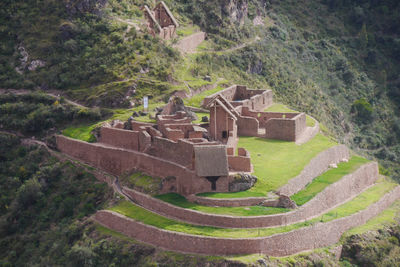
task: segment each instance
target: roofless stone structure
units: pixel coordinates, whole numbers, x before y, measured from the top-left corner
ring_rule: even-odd
[[[176,29],[179,25],[172,13],[167,6],[162,0],[156,6],[152,11],[146,4],[144,7],[144,14],[146,19],[149,32],[154,36],[158,36],[163,39],[168,40],[174,38],[176,35]]]
[[[186,196],[209,191],[228,192],[236,187],[230,186],[238,173],[251,173],[253,169],[250,159],[250,154],[246,149],[237,147],[238,141],[238,136],[254,136],[295,141],[306,131],[305,113],[284,113],[264,112],[263,110],[272,104],[272,92],[268,90],[251,90],[244,86],[235,85],[205,99],[204,106],[210,110],[210,122],[202,124],[193,124],[185,111],[178,111],[172,115],[158,115],[156,124],[145,123],[132,120],[125,123],[117,123],[104,125],[101,129],[99,143],[87,143],[60,136],[57,139],[58,148],[63,152],[116,175],[137,170],[152,176],[162,179],[162,193],[176,192]]]

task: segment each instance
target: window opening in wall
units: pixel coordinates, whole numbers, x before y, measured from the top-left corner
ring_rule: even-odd
[[[284,118],[285,120],[286,116],[285,114],[281,116],[283,117],[281,118]]]
[[[222,138],[227,138],[228,136],[228,132],[226,131],[222,131]]]

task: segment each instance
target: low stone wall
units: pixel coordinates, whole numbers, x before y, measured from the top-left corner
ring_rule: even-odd
[[[316,177],[328,170],[330,164],[337,164],[345,159],[349,159],[349,152],[348,148],[344,145],[339,145],[330,148],[320,153],[309,162],[302,171],[299,175],[292,179],[285,185],[278,189],[279,194],[290,196],[296,193],[301,190]]]
[[[183,53],[190,53],[195,52],[198,45],[205,40],[206,34],[205,32],[199,32],[194,34],[193,34],[184,38],[177,43],[174,47],[181,51]]]
[[[246,228],[269,227],[295,223],[317,216],[338,205],[352,198],[374,183],[378,177],[378,165],[374,162],[370,162],[362,166],[353,173],[345,176],[337,182],[327,187],[304,205],[294,211],[278,214],[259,216],[233,216],[205,213],[193,210],[181,208],[153,198],[147,195],[125,188],[122,190],[134,201],[145,208],[172,218],[195,224],[219,227]],[[224,200],[215,200],[215,204],[223,205]],[[252,204],[259,199],[246,199]]]
[[[318,223],[312,226],[302,228],[288,232],[265,237],[233,239],[234,238],[220,238],[192,235],[164,230],[141,223],[114,212],[110,211],[99,211],[94,215],[94,219],[99,223],[107,227],[122,233],[130,237],[149,244],[169,250],[187,253],[193,253],[211,255],[233,255],[263,253],[272,256],[280,257],[337,243],[344,232],[358,225],[362,225],[388,207],[400,197],[400,186],[388,193],[377,202],[373,204],[366,209],[347,217],[342,218],[325,223]]]

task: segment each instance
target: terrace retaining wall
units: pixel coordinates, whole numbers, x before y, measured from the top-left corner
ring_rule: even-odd
[[[270,227],[295,223],[315,217],[340,204],[352,198],[374,183],[378,177],[378,165],[374,162],[370,162],[362,166],[353,173],[345,176],[337,182],[327,187],[313,198],[301,207],[293,211],[285,213],[260,216],[234,216],[205,213],[193,210],[178,207],[133,190],[127,188],[123,188],[123,192],[129,196],[132,200],[145,208],[168,217],[195,224],[219,227],[246,228]]]
[[[339,145],[330,148],[320,153],[309,162],[301,172],[299,175],[289,181],[288,183],[277,190],[279,194],[290,196],[296,193],[301,190],[309,183],[315,178],[323,173],[328,169],[330,164],[337,164],[345,159],[349,159],[349,152],[348,148],[344,145]]]
[[[315,225],[298,229],[288,232],[265,237],[233,239],[234,238],[221,238],[193,235],[164,230],[138,222],[117,213],[110,211],[99,211],[93,216],[96,221],[104,226],[122,233],[130,237],[149,244],[166,249],[186,253],[192,253],[212,255],[233,255],[262,253],[267,255],[280,257],[285,256],[303,251],[331,245],[337,243],[344,232],[358,225],[362,225],[388,207],[400,197],[400,186],[385,195],[377,202],[371,205],[367,208],[355,214],[325,223],[316,223]]]

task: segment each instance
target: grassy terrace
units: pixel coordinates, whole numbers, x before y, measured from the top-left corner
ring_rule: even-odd
[[[369,220],[366,224],[362,225],[361,225],[350,230],[345,233],[344,236],[347,236],[364,233],[368,231],[372,231],[380,229],[382,229],[382,225],[386,225],[387,226],[392,225],[398,223],[400,206],[400,200],[399,200],[394,203],[387,209],[377,216]]]
[[[126,201],[122,201],[114,207],[110,208],[110,210],[117,212],[135,220],[163,229],[190,234],[206,236],[233,238],[245,238],[263,236],[269,236],[274,234],[286,232],[311,225],[318,222],[326,222],[351,215],[366,208],[377,201],[386,193],[393,189],[398,184],[381,179],[379,183],[365,191],[350,201],[318,217],[311,220],[290,225],[271,228],[256,228],[248,229],[226,228],[222,228],[203,226],[199,226],[180,222],[158,215]]]
[[[342,177],[351,173],[358,169],[360,166],[370,161],[359,156],[354,156],[348,161],[350,162],[345,162],[338,164],[338,168],[332,169],[329,170],[316,178],[308,185],[302,190],[292,196],[291,199],[295,201],[297,205],[301,206],[307,202],[311,199],[316,195],[322,191],[329,185],[339,181]]]
[[[169,203],[183,208],[190,209],[207,213],[220,214],[236,216],[253,216],[274,214],[286,212],[290,211],[289,209],[272,207],[255,206],[243,207],[212,207],[199,205],[188,201],[182,196],[178,194],[174,193],[167,194],[163,194],[155,197]]]
[[[244,147],[251,153],[251,161],[254,167],[254,175],[257,176],[258,180],[255,186],[247,191],[234,193],[204,193],[199,195],[210,197],[219,198],[236,198],[241,197],[264,196],[270,191],[276,190],[287,183],[291,179],[298,175],[309,162],[314,157],[321,152],[337,144],[322,134],[318,134],[310,141],[302,145],[297,145],[293,142],[275,140],[253,137],[240,137],[238,147]]]
[[[279,112],[292,113],[299,112],[289,108],[285,105],[279,103],[275,103],[263,111],[270,112]],[[315,125],[315,120],[311,117],[307,115],[306,116],[306,122],[307,126],[312,127],[316,126]]]

